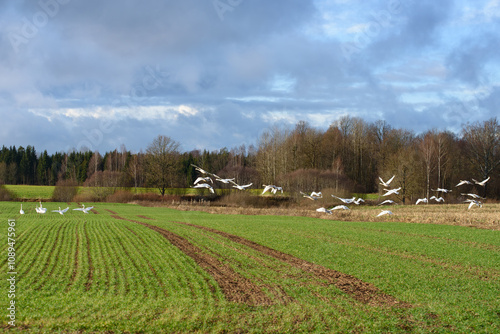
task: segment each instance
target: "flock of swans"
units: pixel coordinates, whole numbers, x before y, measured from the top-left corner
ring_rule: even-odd
[[[230,179],[224,179],[193,164],[192,165],[196,170],[205,176],[198,177],[194,183],[193,188],[207,188],[214,194],[214,189],[211,184],[214,184],[212,178],[223,183],[232,183],[234,188],[241,190],[245,190],[253,184],[240,186],[234,182],[234,178]],[[353,198],[342,198],[334,195],[330,195],[335,199],[340,200],[343,204],[337,205],[330,208],[321,207],[315,210],[327,214],[331,214],[336,210],[350,210],[347,205],[354,204],[359,205],[365,201],[361,198],[351,197]],[[400,187],[391,189],[391,184],[396,176],[394,175],[386,181],[379,177],[380,183],[385,192],[382,197],[394,195],[399,195]],[[484,198],[472,193],[462,193],[460,195],[472,197],[465,200],[469,205],[468,210],[474,206],[482,207],[482,203],[478,200]],[[446,200],[441,196],[434,195],[429,198],[418,198],[414,204],[418,205],[422,203],[427,204],[432,200],[438,203],[442,203]],[[484,186],[489,181],[490,177],[480,182],[472,178],[472,182],[467,180],[462,180],[454,187],[459,187],[463,185],[474,185]],[[301,190],[300,193],[303,197],[315,201],[324,197],[321,192],[304,193]],[[262,195],[269,191],[274,195],[279,191],[283,193],[282,187],[271,185],[261,185],[264,187]],[[430,190],[440,193],[446,194],[452,192],[452,189],[438,188]],[[378,204],[378,206],[396,204],[395,200],[387,199]],[[393,215],[393,212],[389,210],[381,210],[377,217],[385,215]]]
[[[90,210],[94,208],[93,206],[89,207],[85,207],[84,203],[83,205],[82,203],[82,207],[73,209],[75,211],[81,211],[86,214],[88,214]],[[43,208],[41,201],[39,203],[40,205],[35,207],[35,209],[36,213],[40,214],[44,214],[47,212],[47,208]],[[69,209],[69,207],[62,209],[59,206],[58,210],[53,210],[50,212],[59,213],[60,215],[64,215]],[[22,203],[21,205],[20,214],[24,216],[25,212],[22,207]]]
[[[231,178],[222,178],[199,167],[191,164],[197,171],[204,175],[197,178],[194,182],[193,188],[207,188],[211,193],[215,193],[213,186],[214,180],[226,184],[232,184],[233,187],[239,190],[245,190],[253,184],[239,185]],[[340,200],[343,204],[336,205],[328,209],[324,207],[319,207],[316,211],[332,215],[334,210],[350,210],[347,205],[352,204],[359,205],[365,201],[361,198],[351,197],[353,198],[344,198],[333,195],[330,195],[335,199]],[[390,189],[390,183],[395,179],[395,175],[386,181],[379,177],[380,183],[384,188],[385,193],[381,197],[393,195],[398,195],[402,187]],[[469,203],[468,210],[474,206],[482,207],[482,202],[478,200],[485,198],[473,193],[461,193],[462,196],[470,197],[463,202]],[[491,179],[489,177],[481,182],[472,179],[473,182],[466,180],[462,180],[454,187],[459,187],[465,185],[474,185],[484,186]],[[283,194],[283,188],[275,185],[263,185],[263,190],[262,195],[269,191],[274,195],[279,191]],[[439,203],[445,201],[443,197],[438,197],[434,195],[429,198],[421,198],[417,199],[415,205],[419,205],[421,203],[428,204],[431,199]],[[303,197],[315,201],[324,197],[321,192],[312,192],[308,194],[301,191],[300,193]],[[43,207],[40,200],[40,205],[35,208],[36,213],[44,215],[48,209]],[[73,209],[75,211],[80,211],[86,214],[94,207],[86,207],[82,203],[82,207]],[[378,204],[378,206],[396,204],[392,199],[387,199]],[[62,215],[68,211],[69,207],[62,209],[59,206],[58,210],[53,210],[50,212],[58,213]],[[377,217],[385,215],[393,215],[393,212],[389,210],[381,210]],[[440,188],[430,190],[447,194],[453,190]],[[20,215],[26,214],[21,205]]]

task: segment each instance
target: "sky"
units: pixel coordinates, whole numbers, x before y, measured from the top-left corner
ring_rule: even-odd
[[[264,131],[274,126],[293,128],[298,121],[306,121],[310,126],[324,130],[343,116],[359,117],[368,122],[384,120],[394,128],[403,128],[420,133],[433,129],[452,131],[459,134],[463,125],[487,120],[500,115],[500,0],[355,0],[145,0],[140,2],[128,0],[40,0],[40,1],[0,1],[0,146],[34,146],[38,153],[89,149],[104,152],[125,146],[131,152],[143,151],[159,135],[165,135],[180,143],[182,151],[228,148],[255,145]]]

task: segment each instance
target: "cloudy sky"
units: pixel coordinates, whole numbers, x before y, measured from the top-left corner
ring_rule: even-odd
[[[228,148],[256,143],[263,130],[274,125],[293,127],[299,119],[306,121],[312,126],[323,129],[344,115],[360,117],[367,121],[386,120],[392,127],[411,129],[417,133],[434,128],[459,132],[464,123],[482,121],[500,115],[500,0],[378,0],[369,2],[358,0],[126,0],[43,0],[39,1],[0,1],[0,145],[34,145],[39,153],[46,149],[50,152],[87,148],[103,152],[124,146],[133,151],[144,149],[158,134],[166,135],[181,143],[182,150]]]

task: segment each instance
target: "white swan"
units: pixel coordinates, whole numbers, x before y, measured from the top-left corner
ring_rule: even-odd
[[[198,177],[194,182],[194,184],[196,184],[202,181],[206,182],[211,181],[209,182],[213,183],[213,181],[210,177],[206,176],[208,177]]]
[[[89,211],[93,209],[93,206],[89,207],[85,207],[84,203],[83,205],[82,203],[82,208],[78,208],[72,209],[76,211],[81,211],[86,214],[88,214]]]
[[[327,209],[323,207],[321,207],[315,210],[318,212],[323,212],[331,215],[332,213],[332,211]]]
[[[487,182],[491,179],[490,178],[489,176],[488,178],[480,182],[476,181],[478,180],[472,179],[475,183],[476,184],[480,185],[481,186],[485,186],[486,182]]]
[[[277,186],[273,185],[263,185],[261,186],[265,187],[261,195],[268,191],[271,191],[272,194],[276,194],[278,192],[276,191],[281,191],[282,194],[283,192],[283,191],[282,187]]]
[[[20,214],[23,215],[25,214],[24,210],[22,208],[22,203],[21,205]]]
[[[399,191],[401,188],[400,186],[399,188],[393,189],[383,189],[387,192],[381,196],[388,196],[392,194],[396,194],[399,195]]]
[[[310,195],[305,193],[301,191],[300,192],[303,196],[304,197],[313,200],[319,200],[317,199],[322,198],[322,193],[320,192],[312,192]]]
[[[460,182],[454,187],[458,187],[465,184],[471,185],[472,183],[472,182],[465,180],[460,180]]]
[[[386,200],[378,204],[379,206],[382,205],[388,204],[392,204],[396,203],[392,200]]]
[[[239,185],[233,182],[234,183],[233,187],[238,189],[241,190],[247,190],[245,189],[249,187],[254,183],[252,183],[245,185]]]
[[[331,195],[331,196],[340,200],[344,203],[346,204],[350,204],[354,202],[355,201],[355,197],[349,198],[351,199],[341,198],[334,195]]]
[[[472,198],[476,199],[480,198],[481,199],[485,199],[485,198],[480,196],[476,194],[470,193],[461,193],[461,195],[466,196],[472,197]]]
[[[192,188],[205,188],[209,189],[211,193],[214,193],[214,190],[212,186],[206,183],[201,183],[196,185]]]
[[[380,216],[388,214],[389,215],[394,215],[392,214],[394,213],[389,210],[382,210],[377,216],[377,217],[381,217]]]
[[[35,207],[36,212],[40,214],[45,214],[47,210],[47,208],[43,208],[42,205],[41,201],[40,200],[40,205],[39,207]]]
[[[391,178],[386,182],[385,183],[381,177],[379,177],[379,179],[381,182],[380,184],[384,186],[385,187],[389,187],[389,185],[392,181],[394,179],[395,175],[394,174],[392,178]]]
[[[438,189],[433,190],[435,189],[430,189],[433,191],[441,192],[446,193],[453,191],[451,190],[450,190],[442,188],[436,188]]]
[[[430,197],[431,201],[433,199],[438,202],[444,202],[444,198],[442,197],[437,198],[436,196],[434,196]]]
[[[420,198],[419,200],[418,198],[415,204],[418,205],[420,203],[428,203],[428,199],[426,198]]]
[[[340,205],[336,206],[330,209],[331,210],[341,210],[339,209],[346,210],[350,210],[347,206],[343,205]]]
[[[472,208],[475,205],[481,208],[482,208],[482,202],[471,199],[468,199],[463,202],[468,202],[470,203],[468,207],[468,210]]]
[[[67,209],[61,210],[60,206],[58,210],[52,210],[52,212],[56,212],[62,215],[64,215],[64,213],[68,211],[69,207],[65,208]]]

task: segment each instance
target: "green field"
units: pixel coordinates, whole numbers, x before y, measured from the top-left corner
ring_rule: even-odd
[[[398,332],[402,333],[455,332],[495,333],[500,331],[500,232],[453,226],[423,224],[343,222],[303,217],[222,215],[122,204],[95,204],[95,212],[87,214],[71,210],[78,206],[73,202],[65,216],[50,212],[42,216],[34,212],[35,203],[24,203],[25,216],[19,214],[20,202],[0,202],[0,238],[2,253],[0,272],[7,278],[8,239],[8,219],[15,219],[16,326],[9,331],[52,332],[179,332],[186,333],[227,332]],[[0,282],[2,319],[2,328],[8,329],[8,282],[3,278]],[[67,203],[43,203],[50,210],[67,207]]]

